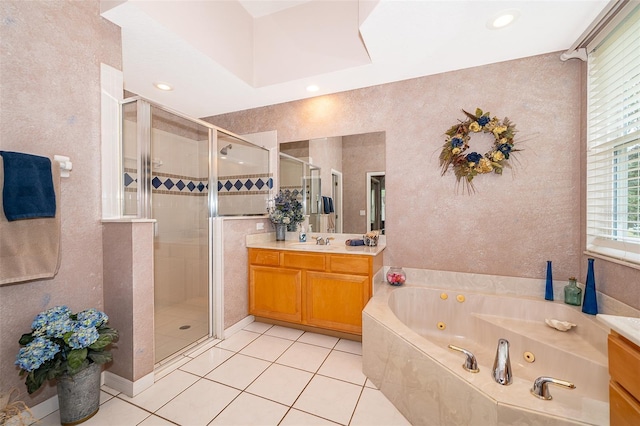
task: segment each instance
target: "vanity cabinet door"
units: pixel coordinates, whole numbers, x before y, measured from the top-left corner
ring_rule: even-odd
[[[300,323],[302,319],[302,270],[267,267],[250,265],[249,270],[249,314],[272,319]]]
[[[307,271],[305,288],[306,296],[305,323],[314,326],[352,333],[361,334],[362,328],[362,311],[370,296],[370,280],[369,276],[354,275]]]

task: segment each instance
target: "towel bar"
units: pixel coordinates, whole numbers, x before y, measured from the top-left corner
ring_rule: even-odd
[[[69,177],[71,173],[69,173],[72,169],[72,162],[71,162],[69,157],[65,156],[58,155],[54,155],[54,161],[56,161],[60,163],[60,173],[61,177]]]

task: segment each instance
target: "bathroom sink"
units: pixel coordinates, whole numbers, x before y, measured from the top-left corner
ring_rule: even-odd
[[[335,250],[338,246],[328,245],[319,245],[314,242],[306,242],[304,243],[292,243],[287,245],[290,247],[296,249],[301,249],[305,250],[316,251]]]

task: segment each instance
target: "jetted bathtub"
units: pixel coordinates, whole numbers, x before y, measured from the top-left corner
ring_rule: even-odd
[[[469,425],[584,424],[609,425],[607,350],[607,329],[577,307],[525,297],[512,297],[416,286],[394,287],[382,285],[363,311],[363,372],[413,425]],[[499,338],[508,339],[513,383],[504,387],[493,380],[492,369]],[[538,376],[548,376],[572,382],[577,388],[571,389],[549,384],[552,400],[539,399],[529,393],[534,381]],[[450,344],[469,350],[476,356],[480,371],[473,374],[463,369],[464,354],[447,348]],[[578,326],[565,332],[549,327],[544,319],[555,319],[574,323]]]

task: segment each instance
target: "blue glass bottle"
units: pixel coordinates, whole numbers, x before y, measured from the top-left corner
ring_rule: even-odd
[[[545,289],[545,300],[553,301],[554,299],[553,289],[552,270],[552,262],[547,260],[546,286]]]
[[[595,315],[598,313],[596,293],[594,271],[594,259],[590,258],[588,260],[588,269],[586,282],[585,286],[584,299],[582,309],[583,312],[588,314]]]

